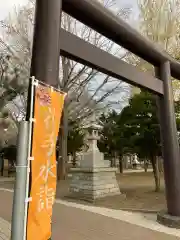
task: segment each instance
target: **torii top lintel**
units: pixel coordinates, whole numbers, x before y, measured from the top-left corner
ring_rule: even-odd
[[[125,22],[121,19],[116,16],[110,11],[104,7],[98,2],[95,0],[62,0],[62,10],[83,23],[110,39],[116,43],[121,46],[147,61],[155,66],[159,66],[159,64],[166,61],[170,61],[171,71],[172,76],[180,80],[180,63],[174,59],[164,51],[161,48],[144,37],[136,30],[130,26]]]

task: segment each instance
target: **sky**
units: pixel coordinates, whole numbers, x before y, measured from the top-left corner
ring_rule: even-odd
[[[132,6],[132,7],[136,12],[137,8],[137,0],[117,0],[117,4],[120,6],[127,5]]]
[[[20,6],[24,5],[28,3],[28,0],[0,0],[0,20],[2,20],[6,18],[10,12],[12,12],[15,6]],[[137,19],[138,13],[137,0],[116,0],[117,5],[120,7],[127,6],[132,8],[133,14],[131,15],[132,17],[132,19]],[[133,27],[136,27],[136,24],[134,23]]]
[[[13,7],[16,6],[20,5],[24,5],[29,1],[27,0],[0,0],[0,20],[2,20],[8,15],[11,10],[13,10]],[[127,5],[132,6],[135,13],[137,12],[137,5],[136,0],[117,0],[117,4],[120,6]]]
[[[27,3],[27,0],[0,0],[0,20],[3,20],[9,13],[10,12],[13,10],[14,6],[18,6],[19,4],[19,6]]]

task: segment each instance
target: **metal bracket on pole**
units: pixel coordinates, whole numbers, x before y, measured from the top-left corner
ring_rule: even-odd
[[[25,203],[28,203],[32,201],[32,197],[25,199]]]

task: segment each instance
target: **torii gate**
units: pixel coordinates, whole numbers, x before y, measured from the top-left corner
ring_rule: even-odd
[[[176,226],[178,222],[180,228],[180,168],[179,145],[178,141],[172,88],[171,77],[172,76],[180,81],[180,64],[172,58],[165,52],[142,36],[139,32],[132,28],[126,23],[117,17],[99,3],[94,0],[36,0],[36,8],[33,51],[32,55],[31,76],[35,76],[38,79],[52,85],[57,85],[59,73],[59,62],[60,54],[71,59],[79,62],[111,76],[142,88],[145,88],[157,95],[157,99],[159,111],[164,162],[164,173],[166,189],[167,210],[167,214],[159,214],[158,220],[164,223]],[[63,11],[100,33],[111,40],[152,64],[155,68],[156,78],[146,73],[138,71],[135,67],[128,64],[108,53],[84,41],[78,37],[66,31],[61,28],[61,14]],[[173,216],[177,216],[177,221],[172,221]]]

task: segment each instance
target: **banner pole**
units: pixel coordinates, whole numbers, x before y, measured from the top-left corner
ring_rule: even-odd
[[[33,76],[30,81],[29,90],[30,90],[28,98],[29,98],[28,103],[28,109],[27,118],[29,122],[29,131],[28,146],[27,163],[28,165],[26,179],[26,187],[25,202],[24,220],[24,227],[23,240],[26,240],[27,222],[28,211],[29,197],[29,193],[30,175],[30,161],[32,144],[32,140],[33,122],[34,102],[34,91],[35,77]]]
[[[18,141],[17,149],[16,178],[14,190],[13,205],[12,219],[11,236],[11,240],[23,240],[24,230],[24,220],[25,204],[26,186],[27,170],[28,166],[27,161],[28,148],[29,130],[29,123],[26,121],[22,121],[19,126]]]

